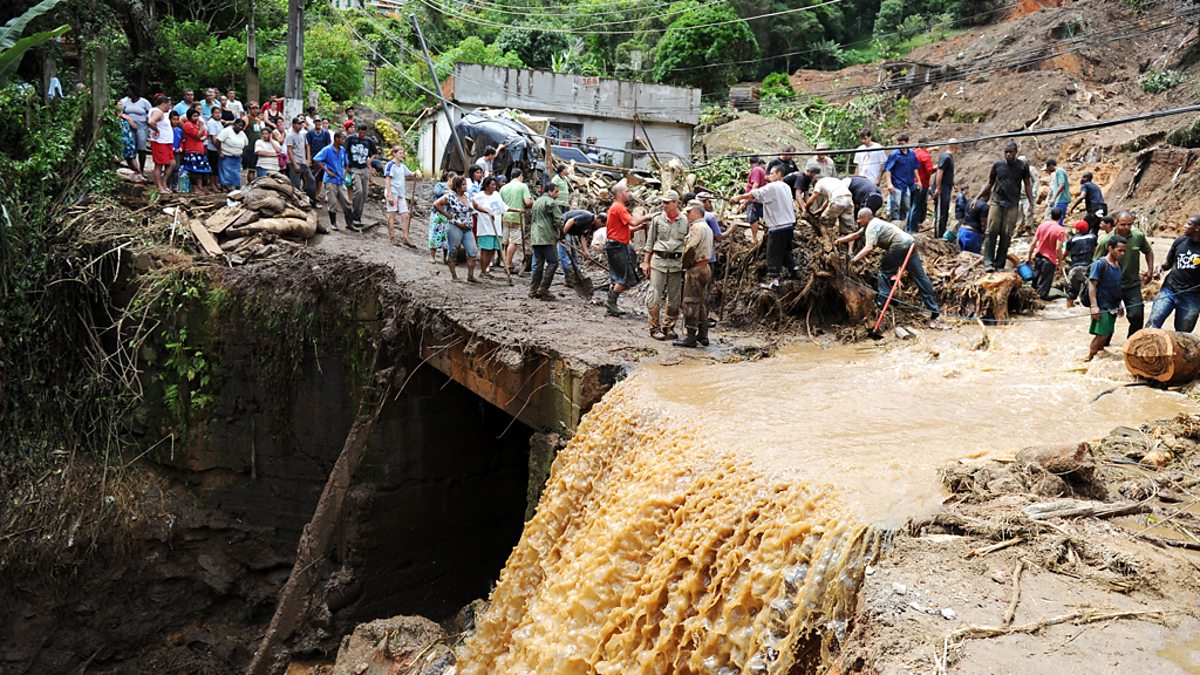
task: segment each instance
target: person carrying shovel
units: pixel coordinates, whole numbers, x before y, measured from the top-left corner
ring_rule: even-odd
[[[877,248],[884,250],[877,278],[877,292],[876,305],[884,310],[885,298],[889,298],[893,289],[893,278],[898,285],[901,274],[907,272],[917,286],[926,307],[931,313],[931,322],[936,321],[940,315],[940,309],[929,278],[924,268],[913,237],[888,221],[876,218],[870,209],[864,208],[857,212],[857,222],[861,229],[838,239],[835,243],[840,245],[865,237],[865,245],[849,262],[854,263],[863,259]]]

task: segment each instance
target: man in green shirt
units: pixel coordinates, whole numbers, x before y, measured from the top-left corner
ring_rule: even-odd
[[[565,209],[568,205],[570,193],[570,187],[565,175],[567,170],[567,165],[561,164],[556,164],[555,171],[555,175],[550,182],[558,187],[558,194],[557,203]]]
[[[1070,200],[1070,191],[1067,170],[1057,167],[1057,159],[1051,158],[1045,161],[1045,171],[1051,175],[1049,187],[1049,195],[1048,202],[1051,208],[1057,207],[1062,210],[1063,217],[1059,219],[1059,225],[1063,227]]]
[[[1111,236],[1118,235],[1126,240],[1127,246],[1121,262],[1121,280],[1122,300],[1126,310],[1126,317],[1129,323],[1128,335],[1131,336],[1144,326],[1144,304],[1142,298],[1142,284],[1147,283],[1153,278],[1155,265],[1153,250],[1145,234],[1139,229],[1133,227],[1134,219],[1130,211],[1124,210],[1116,214],[1113,232],[1099,236],[1093,260],[1098,260],[1106,255],[1108,242]],[[1146,270],[1141,270],[1139,253],[1144,255],[1146,260]]]
[[[522,226],[525,213],[534,202],[521,170],[514,168],[510,180],[499,192],[501,199],[508,208],[502,218],[503,230],[503,236],[502,243],[505,247],[504,264],[508,270],[513,271],[512,263],[517,248],[523,245],[523,237]]]
[[[529,297],[544,300],[553,300],[556,296],[548,290],[554,278],[558,263],[556,248],[562,216],[561,209],[557,202],[559,190],[557,185],[551,184],[532,205],[531,217],[530,243],[532,250],[532,271]]]

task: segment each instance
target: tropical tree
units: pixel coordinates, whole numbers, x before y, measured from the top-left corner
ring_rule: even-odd
[[[11,19],[0,29],[0,87],[6,84],[16,70],[25,54],[28,50],[43,44],[66,33],[71,28],[65,24],[51,30],[41,32],[22,38],[21,35],[31,21],[51,10],[63,0],[44,0],[19,16]]]
[[[737,62],[757,57],[759,50],[758,44],[747,23],[729,5],[703,5],[697,2],[672,4],[668,11],[672,13],[685,8],[669,26],[656,46],[654,74],[656,81],[712,89],[724,87],[736,81],[740,67]]]

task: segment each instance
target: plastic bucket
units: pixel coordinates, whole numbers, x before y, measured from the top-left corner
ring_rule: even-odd
[[[1016,270],[1021,279],[1027,282],[1031,281],[1035,278],[1035,273],[1032,266],[1027,262],[1023,262],[1017,266]]]

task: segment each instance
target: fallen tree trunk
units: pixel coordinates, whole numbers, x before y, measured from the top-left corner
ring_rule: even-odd
[[[1127,342],[1124,349],[1125,364],[1131,374],[1171,385],[1185,384],[1195,379],[1200,373],[1200,338],[1192,334],[1149,328],[1136,332]]]

